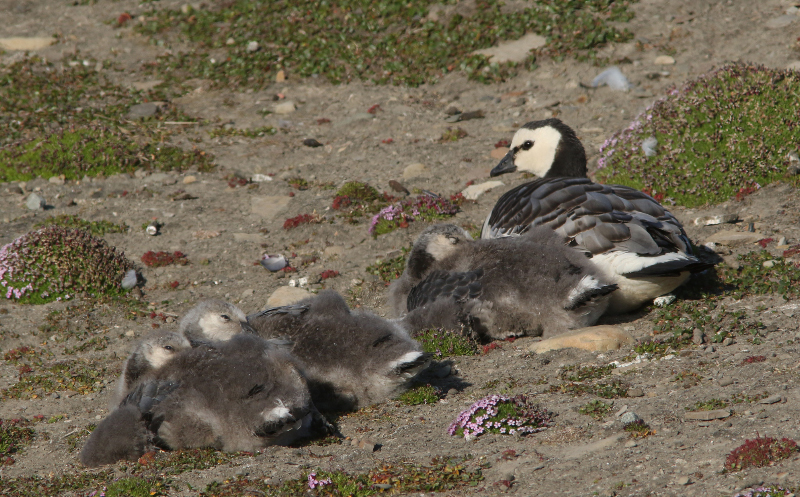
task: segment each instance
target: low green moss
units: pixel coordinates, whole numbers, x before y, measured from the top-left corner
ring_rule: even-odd
[[[492,47],[501,41],[518,39],[527,32],[539,33],[547,37],[547,46],[537,52],[558,57],[570,54],[583,58],[595,58],[598,46],[630,39],[632,34],[616,25],[633,17],[628,1],[600,0],[581,0],[527,4],[524,8],[506,11],[501,0],[481,0],[474,15],[457,14],[453,5],[432,0],[394,1],[346,0],[328,3],[311,0],[262,2],[254,0],[234,0],[225,4],[178,10],[160,9],[134,29],[153,38],[153,42],[169,46],[172,41],[192,44],[190,50],[180,50],[160,58],[150,69],[164,78],[180,81],[194,77],[212,80],[217,86],[261,88],[274,81],[277,72],[283,70],[291,77],[323,77],[336,84],[358,79],[415,86],[434,81],[446,73],[459,70],[473,79],[486,82],[500,80],[512,75],[517,67],[533,68],[536,55],[532,53],[524,63],[491,63],[486,56],[471,54],[475,50]],[[439,22],[428,15],[438,7]]]
[[[478,354],[479,350],[477,342],[462,334],[457,332],[441,329],[428,329],[416,332],[413,337],[422,345],[424,351],[433,354],[437,359],[446,357],[459,356],[468,356]]]
[[[408,253],[411,250],[405,246],[402,250],[402,254],[392,258],[384,259],[366,268],[366,272],[376,275],[383,281],[388,283],[395,279],[399,278],[402,274],[404,272]]]
[[[597,178],[601,182],[627,185],[651,194],[657,199],[690,207],[738,198],[774,181],[787,180],[797,185],[797,177],[787,178],[787,169],[790,163],[789,154],[800,151],[796,138],[800,103],[800,71],[770,69],[759,65],[737,63],[725,66],[673,90],[646,110],[626,129],[613,135],[602,147]],[[643,149],[643,141],[653,136],[658,143],[652,156],[648,157]]]
[[[685,410],[690,411],[707,411],[721,409],[728,407],[728,402],[717,398],[713,398],[705,401],[697,401],[694,405],[685,407]]]
[[[429,465],[418,465],[410,463],[396,464],[386,463],[366,473],[352,475],[343,471],[329,471],[317,470],[306,473],[302,477],[277,484],[264,483],[263,479],[233,478],[223,482],[215,481],[208,485],[200,495],[204,497],[235,497],[245,495],[262,495],[272,497],[304,497],[310,493],[332,497],[365,497],[387,492],[402,494],[433,492],[452,492],[465,487],[475,487],[484,480],[480,468],[471,469],[467,467],[463,460],[455,459],[447,460],[438,457]]]
[[[590,416],[598,420],[604,419],[610,412],[613,406],[613,403],[606,403],[601,400],[597,399],[588,402],[588,403],[580,407],[578,413]]]
[[[119,224],[104,220],[98,221],[87,221],[75,215],[64,214],[48,218],[33,225],[33,228],[39,228],[53,225],[76,229],[82,229],[88,231],[96,236],[102,236],[108,233],[123,233],[127,232],[129,227],[124,223]]]
[[[104,380],[109,381],[110,375],[106,368],[80,361],[66,361],[48,367],[32,369],[21,374],[18,382],[12,386],[0,391],[0,397],[4,398],[29,399],[39,398],[45,394],[67,390],[71,390],[80,394],[88,394],[97,392],[104,388]]]
[[[423,404],[434,404],[438,402],[440,398],[440,391],[436,388],[429,385],[422,385],[411,389],[403,393],[396,398],[398,400],[407,405],[411,406]]]
[[[122,280],[134,267],[132,263],[103,240],[93,236],[86,231],[55,226],[49,226],[27,234],[0,248],[0,283],[5,291],[5,298],[13,298],[20,303],[39,304],[57,300],[73,298],[82,294],[98,297],[105,295],[123,295],[126,290],[122,288]]]

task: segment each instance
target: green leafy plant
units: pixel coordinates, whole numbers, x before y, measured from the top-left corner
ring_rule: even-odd
[[[132,263],[103,240],[93,236],[86,231],[69,229],[58,226],[48,226],[22,236],[0,248],[0,284],[5,291],[5,299],[13,298],[19,302],[37,304],[74,297],[83,293],[95,296],[108,295],[118,295],[123,293],[122,280],[134,267]]]
[[[610,42],[622,42],[632,37],[629,31],[616,27],[615,23],[629,20],[633,15],[627,1],[595,0],[533,3],[518,11],[501,10],[503,1],[483,0],[477,6],[479,13],[466,16],[455,13],[452,5],[438,5],[434,0],[413,0],[409,2],[350,0],[329,3],[303,0],[288,3],[235,0],[224,5],[178,10],[160,9],[136,27],[138,31],[168,45],[173,40],[189,41],[192,47],[159,58],[158,63],[148,68],[162,77],[179,81],[194,78],[210,79],[219,86],[260,88],[274,80],[278,71],[301,77],[321,76],[336,84],[358,79],[415,86],[432,81],[449,72],[462,71],[471,78],[486,82],[504,79],[514,73],[517,63],[493,63],[484,55],[471,54],[476,50],[490,47],[503,40],[516,40],[529,31],[547,36],[547,45],[539,53],[554,56],[573,54],[582,58],[596,58],[596,49]],[[531,68],[535,62],[534,53],[521,66]],[[428,14],[442,7],[438,14]],[[269,44],[256,42],[269,39]]]
[[[600,182],[628,185],[651,194],[657,200],[669,201],[690,207],[742,197],[771,182],[785,179],[790,153],[798,153],[794,127],[786,124],[796,121],[798,99],[800,95],[800,71],[770,69],[755,64],[736,63],[727,65],[673,90],[646,110],[626,129],[615,134],[602,145],[597,177]],[[644,151],[643,142],[652,137],[658,142],[650,156]]]
[[[601,420],[610,413],[614,403],[607,403],[597,399],[589,402],[579,408],[578,413],[590,416],[598,420]]]
[[[438,402],[441,394],[439,390],[429,385],[423,385],[411,389],[399,395],[396,399],[409,406],[424,404],[434,404]]]
[[[104,220],[100,221],[87,221],[75,215],[64,214],[48,218],[35,224],[33,228],[39,228],[53,225],[60,226],[67,228],[86,230],[96,236],[102,236],[108,233],[122,233],[127,232],[128,226],[124,223],[119,224]]]
[[[414,333],[413,338],[422,344],[424,351],[433,354],[437,358],[456,356],[466,356],[478,354],[479,348],[477,342],[466,336],[460,333],[439,328],[422,330]]]

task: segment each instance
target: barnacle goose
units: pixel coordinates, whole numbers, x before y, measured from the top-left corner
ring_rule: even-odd
[[[527,123],[514,134],[509,151],[490,173],[492,177],[519,170],[532,173],[540,178],[511,189],[500,198],[486,219],[481,232],[481,238],[491,239],[523,233],[532,226],[547,226],[567,239],[570,246],[585,252],[610,281],[620,288],[612,295],[608,313],[629,312],[661,295],[672,291],[687,280],[691,273],[702,271],[714,265],[700,260],[693,253],[691,244],[680,222],[667,210],[649,195],[626,186],[597,184],[587,178],[586,156],[583,146],[573,130],[557,118]]]

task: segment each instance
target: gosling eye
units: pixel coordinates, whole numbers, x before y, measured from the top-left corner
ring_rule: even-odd
[[[527,140],[521,145],[521,149],[523,150],[527,150],[531,149],[534,143],[532,142],[534,141]]]
[[[450,237],[448,238],[451,244],[457,244],[459,240],[455,237]]]
[[[163,347],[165,350],[172,351],[174,350],[172,346],[171,346],[168,345]]]
[[[227,315],[223,315],[225,314],[221,315],[220,314],[220,318],[224,321],[226,322],[230,321],[230,317]]]

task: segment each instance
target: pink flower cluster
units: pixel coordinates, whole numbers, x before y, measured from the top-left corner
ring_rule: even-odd
[[[550,425],[553,415],[546,410],[536,405],[530,404],[526,396],[522,395],[511,397],[496,394],[484,398],[474,403],[466,410],[461,412],[448,429],[449,435],[462,435],[468,439],[485,433],[516,434],[522,435],[542,431]]]
[[[316,477],[316,472],[311,472],[308,476],[308,485],[310,489],[314,489],[317,487],[321,487],[325,485],[331,484],[332,482],[330,478],[326,478],[319,480]]]
[[[448,200],[438,196],[425,194],[419,196],[414,199],[410,199],[384,207],[372,218],[369,230],[369,234],[381,234],[391,231],[397,227],[407,227],[407,223],[416,220],[430,221],[450,217],[458,212],[458,206]]]

